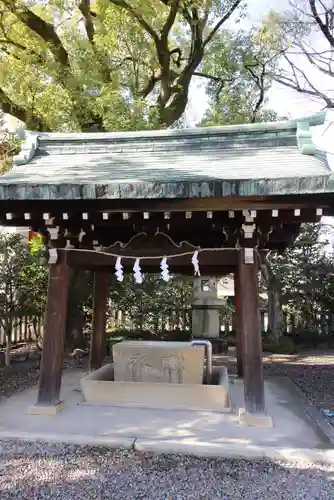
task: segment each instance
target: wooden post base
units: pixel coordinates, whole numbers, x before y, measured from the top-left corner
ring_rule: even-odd
[[[255,414],[257,415],[246,413],[246,409],[239,409],[239,422],[247,426],[260,427],[272,427],[274,426],[273,421],[271,417],[265,414]]]
[[[51,416],[56,415],[62,411],[65,407],[65,403],[61,401],[60,402],[54,405],[40,405],[38,404],[28,407],[26,414],[31,415],[40,415]]]

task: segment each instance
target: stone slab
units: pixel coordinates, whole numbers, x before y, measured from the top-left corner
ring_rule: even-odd
[[[0,439],[12,440],[13,439],[25,441],[45,441],[49,443],[66,443],[75,445],[96,446],[103,446],[115,449],[133,449],[135,440],[134,438],[115,435],[113,436],[109,435],[103,436],[80,434],[71,434],[33,431],[27,432],[19,430],[13,430],[11,431],[0,431]]]
[[[229,444],[216,443],[205,441],[200,441],[145,439],[140,438],[135,440],[134,445],[134,449],[139,452],[161,454],[176,454],[191,455],[201,457],[224,458],[232,458],[248,460],[277,460],[300,461],[320,463],[324,463],[334,465],[334,450],[325,450],[321,449],[277,447],[264,446]]]
[[[84,398],[84,404],[95,405],[124,406],[138,408],[152,408],[170,410],[181,409],[185,410],[231,412],[229,385],[228,374],[226,367],[215,368],[215,373],[218,385],[188,384],[151,383],[141,382],[121,382],[113,381],[113,364],[107,364],[83,378],[81,382],[82,391]]]
[[[64,402],[60,401],[58,404],[54,405],[37,405],[39,404],[32,405],[28,407],[26,413],[29,415],[41,415],[52,416],[56,415],[62,411],[65,407],[66,406]]]
[[[189,342],[137,341],[123,341],[113,346],[114,374],[114,380],[117,382],[130,382],[184,384],[202,384],[204,369],[204,347],[200,346],[193,347]]]

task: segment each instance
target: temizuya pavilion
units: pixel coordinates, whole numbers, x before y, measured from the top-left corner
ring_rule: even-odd
[[[262,363],[258,283],[259,266],[270,249],[284,250],[297,236],[302,222],[320,221],[321,215],[334,215],[334,177],[327,162],[325,153],[317,150],[312,141],[311,126],[323,124],[326,115],[320,114],[304,119],[273,123],[195,129],[122,133],[45,133],[28,135],[20,153],[14,159],[14,168],[0,178],[0,223],[4,225],[27,226],[43,235],[50,250],[50,273],[43,349],[37,405],[56,411],[59,402],[69,281],[72,268],[91,269],[95,276],[90,368],[100,368],[104,358],[105,319],[108,276],[115,271],[116,256],[127,256],[121,260],[125,272],[132,272],[137,257],[147,257],[138,261],[143,273],[160,273],[161,256],[166,256],[171,274],[194,275],[193,254],[198,250],[199,271],[206,276],[221,276],[231,273],[235,274],[237,330],[237,347],[239,374],[243,371],[245,410],[253,416],[265,413],[263,369]]]

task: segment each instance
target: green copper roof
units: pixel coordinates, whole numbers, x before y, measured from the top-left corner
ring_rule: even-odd
[[[238,196],[325,192],[334,192],[334,178],[328,165],[326,155],[313,144],[310,126],[322,124],[326,116],[322,113],[305,119],[271,123],[175,130],[119,133],[67,133],[29,134],[19,155],[14,158],[15,167],[0,178],[0,199],[87,199],[204,197],[209,196]]]

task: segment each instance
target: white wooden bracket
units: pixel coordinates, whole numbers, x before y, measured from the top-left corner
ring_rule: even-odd
[[[50,249],[49,250],[49,258],[48,263],[51,264],[56,264],[58,260],[58,254],[57,249],[52,248]]]
[[[253,248],[244,248],[244,260],[245,264],[253,264],[255,263],[254,250]]]
[[[246,239],[250,239],[253,238],[256,229],[256,225],[254,224],[243,224],[242,227],[243,232]]]

